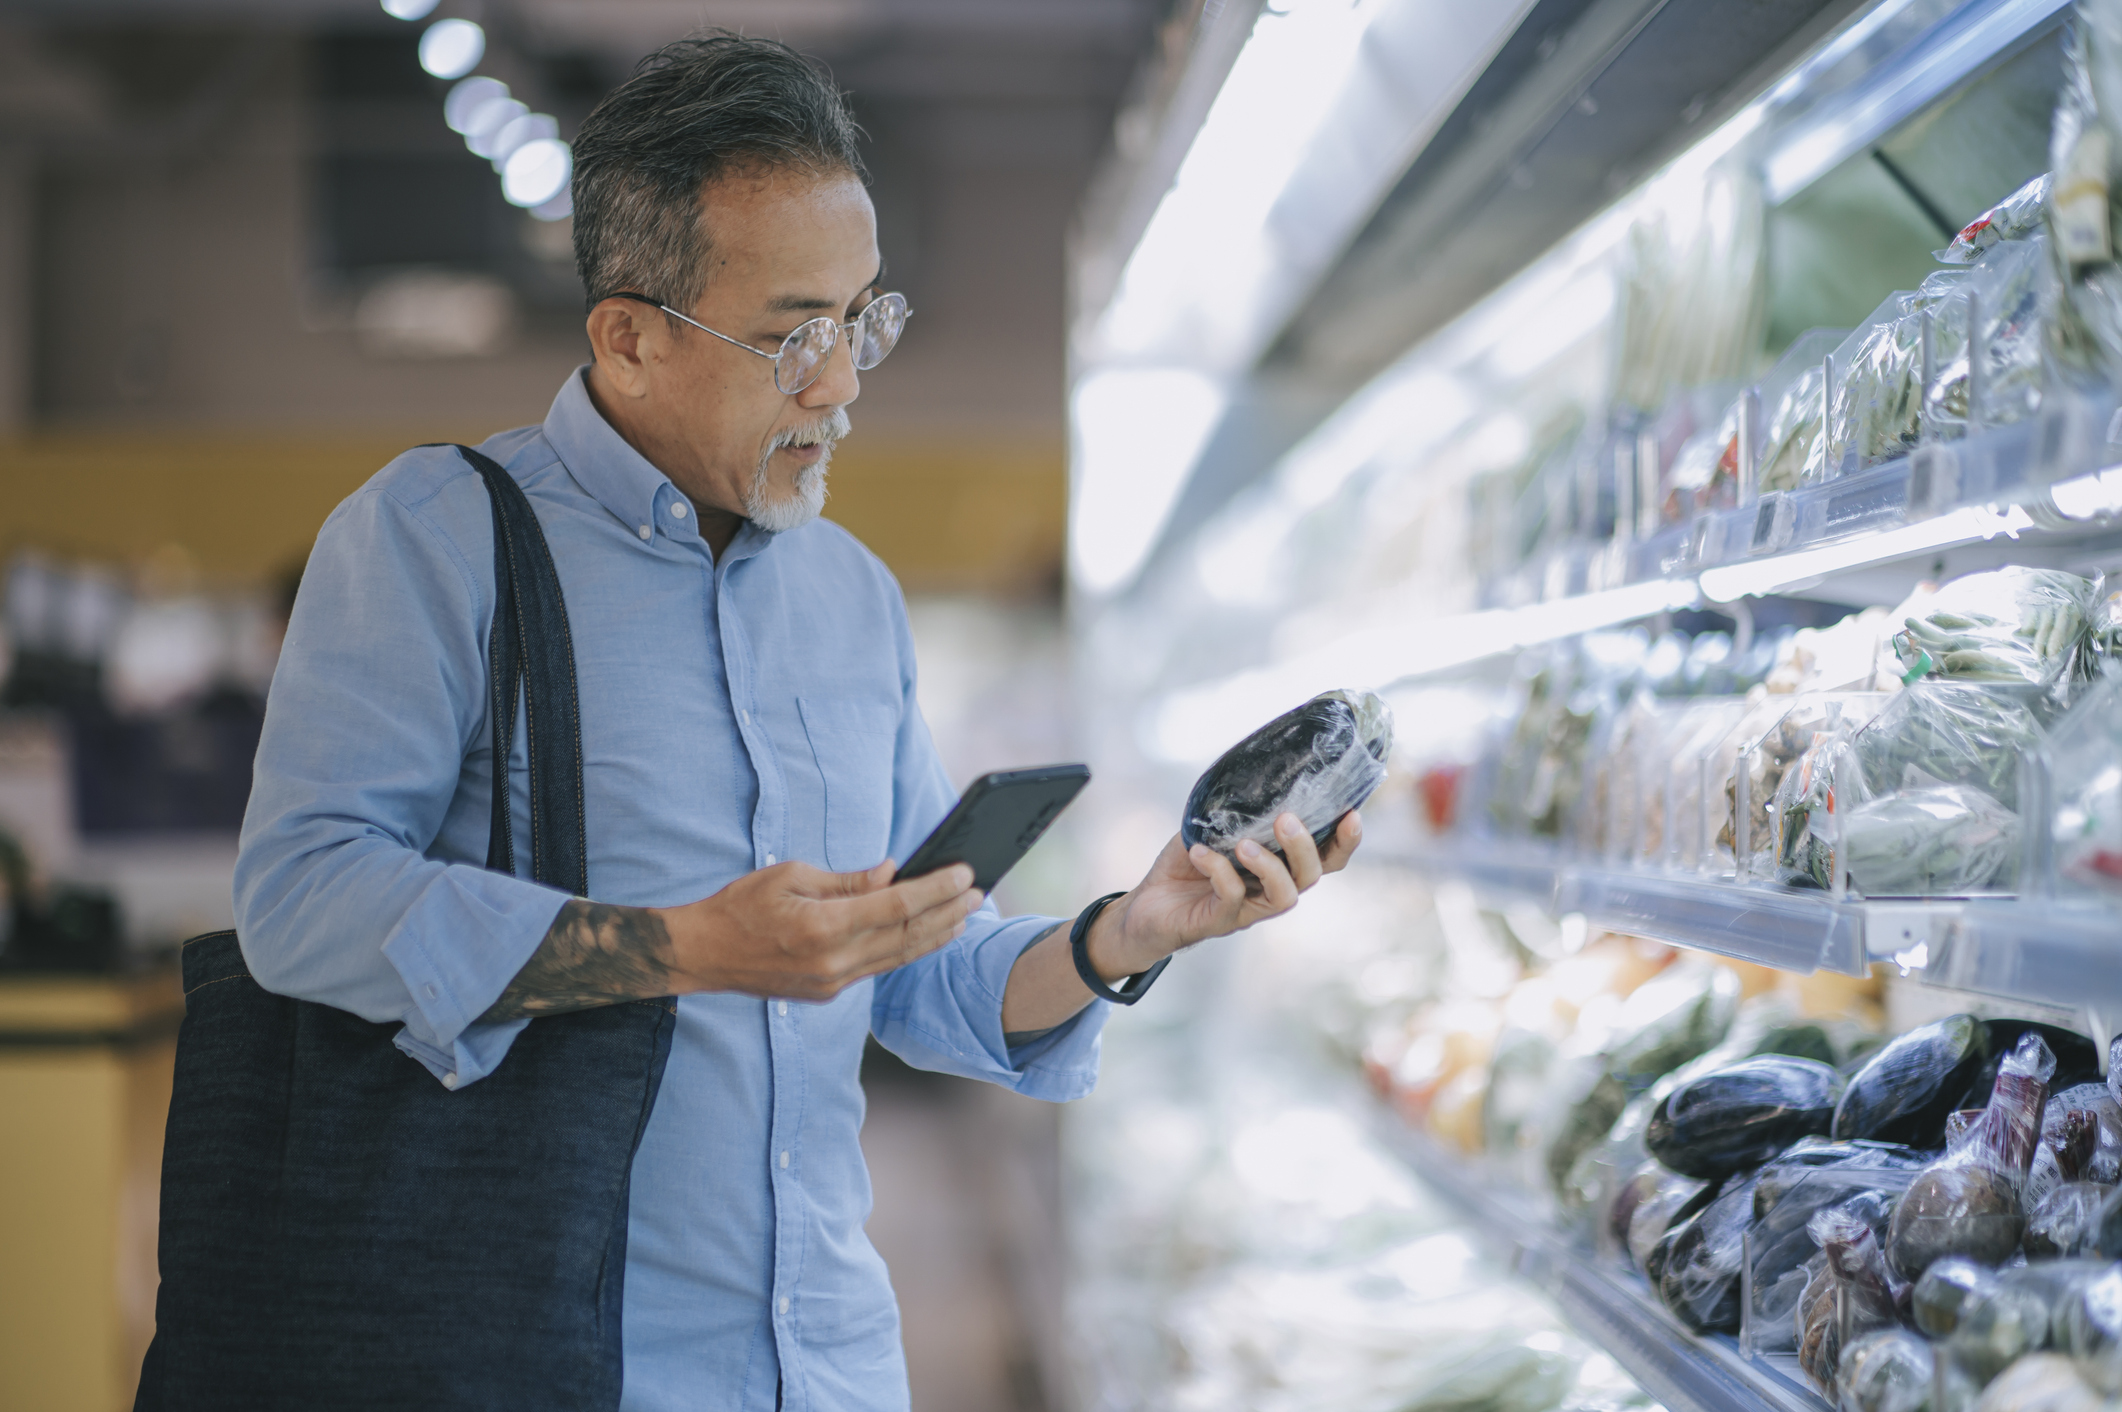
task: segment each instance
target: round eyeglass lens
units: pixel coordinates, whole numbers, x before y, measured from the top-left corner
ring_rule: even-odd
[[[838,326],[830,317],[819,317],[799,326],[785,341],[777,358],[775,376],[777,388],[785,395],[800,393],[815,381],[838,339]]]
[[[880,297],[867,306],[859,317],[856,332],[855,364],[858,369],[867,370],[879,364],[893,349],[903,330],[908,312],[906,300],[899,293],[890,293]]]

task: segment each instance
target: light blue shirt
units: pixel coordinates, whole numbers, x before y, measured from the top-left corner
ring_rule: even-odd
[[[846,872],[908,855],[954,801],[916,702],[914,655],[902,597],[887,569],[845,531],[823,520],[776,537],[746,524],[718,563],[698,533],[688,501],[600,417],[578,371],[560,391],[544,424],[497,435],[481,448],[514,475],[534,505],[563,583],[578,670],[591,897],[612,904],[667,907],[705,897],[746,872],[790,858]],[[493,608],[491,508],[482,480],[452,449],[416,449],[398,458],[333,512],[316,542],[274,679],[234,885],[244,955],[261,985],[401,1027],[396,1044],[453,1090],[493,1072],[526,1022],[476,1024],[539,944],[565,898],[546,886],[484,870],[493,771],[485,651]],[[682,997],[666,1075],[633,1168],[624,1308],[625,1410],[771,1410],[837,1412],[909,1406],[897,1311],[884,1266],[863,1231],[872,1196],[857,1139],[865,1108],[857,1070],[868,1033],[915,1066],[987,1080],[1041,1099],[1070,1100],[1092,1088],[1105,1004],[1016,1049],[1001,1031],[1001,997],[1012,963],[1051,918],[1004,919],[988,906],[951,946],[818,1005],[716,993]],[[520,870],[528,868],[527,768],[521,713],[509,772]]]

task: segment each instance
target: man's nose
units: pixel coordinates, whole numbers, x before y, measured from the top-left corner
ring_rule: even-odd
[[[859,395],[859,376],[854,363],[854,337],[860,337],[859,332],[853,337],[844,335],[838,338],[817,379],[796,396],[800,406],[822,409],[851,404]]]

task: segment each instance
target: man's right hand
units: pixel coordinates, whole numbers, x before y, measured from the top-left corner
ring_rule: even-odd
[[[565,903],[537,950],[482,1019],[496,1021],[582,1010],[629,1000],[700,991],[727,991],[824,1002],[862,978],[906,964],[954,940],[984,896],[971,887],[971,869],[962,864],[898,884],[891,881],[897,866],[888,860],[862,873],[832,873],[794,861],[748,873],[704,900],[673,908],[621,907],[574,899]]]
[[[895,884],[896,863],[888,860],[862,873],[831,873],[800,862],[785,862],[749,873],[701,902],[660,910],[673,945],[675,967],[690,989],[825,1001],[860,979],[902,966],[954,940],[984,895],[972,887],[972,869],[963,863]]]

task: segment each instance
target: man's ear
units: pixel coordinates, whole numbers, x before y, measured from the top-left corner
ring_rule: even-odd
[[[626,397],[639,398],[648,395],[647,361],[656,351],[652,345],[664,330],[652,326],[652,319],[661,317],[652,310],[628,300],[613,298],[601,302],[588,313],[586,328],[595,361],[613,389]]]

